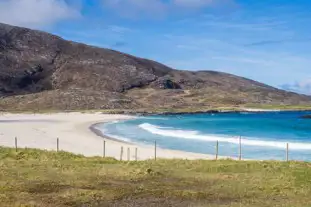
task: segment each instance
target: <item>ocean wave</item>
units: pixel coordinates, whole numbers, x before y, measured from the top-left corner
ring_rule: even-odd
[[[102,127],[95,126],[97,127],[93,127],[96,129],[100,131],[101,131],[102,134],[109,137],[113,138],[117,140],[128,142],[132,141],[131,140],[125,137],[124,137],[117,135],[108,133],[108,131],[106,127],[105,127],[100,126]],[[105,123],[105,126],[106,126],[111,123],[113,123],[111,122],[109,123]],[[118,123],[118,121],[114,121],[114,123]]]
[[[104,133],[105,136],[110,137],[114,139],[127,142],[131,142],[131,140],[125,137],[113,134],[108,133]]]
[[[143,119],[154,120],[169,120],[169,118],[159,117],[152,117],[148,116],[146,117],[139,117],[139,119]]]
[[[174,137],[175,138],[192,139],[211,142],[217,142],[215,141],[224,142],[235,144],[239,144],[239,138],[231,137],[224,137],[201,134],[197,131],[184,130],[176,129],[169,129],[154,125],[148,123],[144,123],[139,125],[139,127],[153,134],[164,136]],[[265,147],[269,147],[285,149],[286,147],[287,142],[270,141],[250,139],[246,138],[242,138],[241,141],[242,145],[255,146]],[[310,150],[311,148],[311,143],[288,142],[290,149],[295,150]]]

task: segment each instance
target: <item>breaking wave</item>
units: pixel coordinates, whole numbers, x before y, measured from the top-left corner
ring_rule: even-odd
[[[161,127],[156,125],[153,125],[148,123],[144,123],[139,125],[140,128],[145,130],[153,134],[164,136],[167,136],[176,138],[191,139],[204,141],[211,142],[217,142],[215,141],[230,143],[235,144],[239,144],[239,137],[226,137],[216,136],[205,134],[201,134],[197,131],[183,130],[165,127]],[[280,148],[282,149],[286,148],[286,144],[288,143],[291,150],[310,150],[311,148],[311,143],[288,142],[271,141],[253,139],[249,138],[242,138],[241,141],[242,145],[256,146],[267,147]]]

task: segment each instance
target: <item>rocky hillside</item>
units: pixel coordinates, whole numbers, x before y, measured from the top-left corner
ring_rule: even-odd
[[[65,40],[54,35],[39,31],[2,24],[0,26],[0,109],[5,110],[54,109],[106,109],[173,108],[200,108],[205,109],[217,106],[241,106],[247,104],[277,104],[294,105],[311,104],[311,97],[283,91],[261,83],[229,74],[212,71],[205,71],[193,72],[176,70],[159,63],[149,60],[136,57],[116,51],[94,47]]]

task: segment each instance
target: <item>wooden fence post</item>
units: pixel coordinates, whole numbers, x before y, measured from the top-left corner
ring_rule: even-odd
[[[286,160],[288,163],[289,159],[289,143],[287,143],[286,146]]]
[[[15,149],[17,153],[18,150],[17,137],[15,137]]]
[[[59,138],[57,138],[57,152],[59,152]]]
[[[138,149],[136,147],[135,149],[135,161],[137,161],[138,160],[137,155],[137,153]]]
[[[120,157],[120,161],[122,161],[123,155],[123,145],[121,148]]]
[[[217,139],[216,146],[216,160],[218,160],[218,155],[219,145],[219,141]]]
[[[130,161],[130,148],[128,146],[127,153],[127,160]]]
[[[157,142],[155,140],[155,147],[154,151],[155,155],[154,156],[156,157],[154,157],[156,161],[157,157]]]
[[[106,156],[106,141],[104,139],[103,144],[103,158],[107,157]]]
[[[242,160],[242,150],[241,139],[241,135],[239,138],[239,160]]]

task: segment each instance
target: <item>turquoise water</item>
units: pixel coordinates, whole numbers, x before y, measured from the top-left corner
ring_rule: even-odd
[[[241,136],[243,158],[248,159],[267,159],[284,160],[286,157],[286,144],[289,143],[289,158],[292,160],[306,160],[311,161],[311,119],[301,119],[300,117],[305,114],[310,114],[311,112],[267,112],[265,113],[234,113],[212,114],[180,115],[158,116],[139,117],[136,119],[110,123],[100,125],[100,129],[107,135],[119,139],[136,143],[147,144],[153,144],[155,140],[160,147],[170,149],[209,154],[215,154],[215,149],[216,141],[219,140],[219,155],[239,157],[239,136]]]

